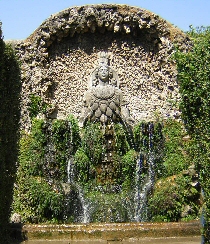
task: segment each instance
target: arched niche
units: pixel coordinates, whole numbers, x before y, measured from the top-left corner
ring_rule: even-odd
[[[91,72],[94,70],[97,59],[98,53],[102,51],[110,52],[110,64],[117,73],[119,78],[120,88],[126,101],[132,117],[136,123],[141,120],[154,120],[157,115],[163,117],[176,117],[180,115],[175,104],[179,101],[176,66],[172,58],[174,50],[174,44],[178,45],[184,49],[189,45],[188,40],[184,33],[157,15],[141,8],[124,5],[103,4],[101,5],[90,5],[78,7],[71,7],[51,16],[46,20],[23,42],[19,44],[17,48],[19,52],[22,63],[22,80],[24,88],[22,92],[22,124],[30,124],[30,120],[28,117],[27,106],[30,94],[36,94],[56,108],[56,118],[65,118],[67,115],[72,114],[79,118],[83,104],[83,95],[88,88],[88,84]]]

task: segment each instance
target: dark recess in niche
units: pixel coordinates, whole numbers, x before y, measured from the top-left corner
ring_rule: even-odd
[[[48,49],[49,54],[49,58],[53,58],[53,59],[57,56],[65,53],[69,50],[73,51],[78,49],[78,48],[90,55],[95,50],[96,52],[101,51],[107,51],[111,47],[113,42],[117,43],[117,47],[118,45],[119,49],[124,41],[127,45],[131,47],[134,45],[136,46],[140,46],[147,52],[151,52],[154,54],[159,51],[159,45],[160,41],[158,33],[154,30],[147,29],[149,30],[144,29],[142,30],[136,29],[135,36],[131,34],[119,33],[114,33],[111,31],[107,31],[107,30],[103,33],[96,32],[94,33],[86,32],[88,33],[76,33],[72,38],[70,35],[64,38],[59,43],[56,39]]]

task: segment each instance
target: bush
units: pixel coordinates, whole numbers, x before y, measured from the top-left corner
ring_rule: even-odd
[[[191,186],[191,177],[187,176],[179,175],[178,176],[174,176],[159,180],[160,181],[156,182],[153,196],[149,200],[148,204],[152,222],[153,221],[164,221],[166,222],[177,221],[181,219],[182,212],[184,211],[185,206],[191,206],[187,217],[193,219],[197,217],[199,210],[199,205],[195,203],[201,194],[196,189]]]
[[[18,212],[23,216],[23,220],[27,222],[32,222],[59,221],[63,220],[65,209],[65,196],[61,183],[63,182],[67,182],[67,167],[68,161],[76,150],[80,143],[78,127],[74,118],[71,116],[66,120],[49,120],[33,119],[32,122],[31,134],[23,133],[20,142],[20,149],[18,175],[14,195],[13,212]]]
[[[166,177],[178,174],[187,169],[192,163],[191,158],[189,153],[191,145],[191,140],[189,139],[186,140],[182,139],[186,136],[187,136],[186,132],[182,123],[171,119],[168,120],[164,122],[164,126],[162,131],[165,139],[163,152],[163,159],[162,157],[164,169],[163,174],[161,175]]]
[[[210,84],[210,32],[210,27],[202,27],[196,29],[192,28],[188,33],[193,42],[193,46],[191,52],[185,53],[178,51],[176,52],[175,57],[177,64],[179,84],[180,84],[180,91],[182,99],[181,104],[182,115],[187,131],[192,137],[195,144],[192,153],[200,178],[201,185],[204,192],[205,210],[204,210],[206,222],[204,229],[204,233],[205,243],[210,243],[210,191],[210,166],[209,162],[210,148],[210,96],[210,92],[209,88]]]
[[[30,175],[24,174],[24,176],[18,175],[14,197],[15,199],[13,206],[14,211],[19,213],[21,215],[24,222],[37,223],[49,221],[53,222],[57,222],[63,219],[63,214],[65,205],[64,202],[64,195],[62,191],[62,187],[58,185],[54,184],[50,184],[42,177],[34,177]]]

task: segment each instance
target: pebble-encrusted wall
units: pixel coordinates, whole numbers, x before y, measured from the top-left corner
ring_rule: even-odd
[[[118,74],[120,82],[120,87],[135,124],[142,120],[154,120],[155,116],[168,117],[176,117],[180,115],[176,108],[176,104],[179,98],[175,64],[171,57],[174,51],[174,43],[186,49],[188,44],[188,40],[182,32],[158,16],[144,9],[122,5],[88,5],[90,6],[75,7],[67,9],[51,16],[28,38],[24,41],[16,44],[15,48],[17,49],[22,63],[22,126],[26,129],[30,129],[30,121],[27,109],[29,102],[29,95],[34,94],[42,97],[42,99],[51,104],[53,108],[49,112],[48,116],[60,118],[64,118],[70,114],[73,114],[79,118],[83,104],[83,97],[84,93],[88,88],[88,84],[91,72],[94,68],[100,51],[105,51],[110,53],[110,63],[113,68]]]

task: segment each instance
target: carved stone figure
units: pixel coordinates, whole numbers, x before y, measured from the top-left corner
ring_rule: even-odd
[[[93,71],[91,75],[90,82],[90,88],[85,92],[83,100],[84,106],[80,120],[80,125],[84,127],[87,122],[95,123],[99,122],[103,131],[104,139],[104,146],[103,144],[104,151],[101,164],[98,165],[99,169],[96,171],[104,175],[109,175],[111,179],[115,176],[110,176],[111,172],[115,172],[115,170],[110,170],[110,167],[112,167],[113,158],[116,153],[115,149],[115,145],[114,124],[119,123],[123,125],[126,131],[128,122],[130,118],[129,112],[123,99],[122,92],[119,87],[119,80],[117,75],[115,71],[110,67],[109,63],[108,54],[102,51],[99,55],[98,65]]]
[[[90,81],[90,87],[85,94],[83,99],[84,105],[80,121],[80,124],[83,125],[88,121],[95,122],[100,122],[103,124],[109,124],[112,122],[116,122],[125,120],[129,119],[129,112],[125,105],[124,100],[123,102],[122,92],[119,88],[119,82],[118,77],[116,73],[109,65],[108,54],[104,52],[101,52],[99,58],[98,65],[92,73]],[[127,116],[127,118],[124,117]]]

